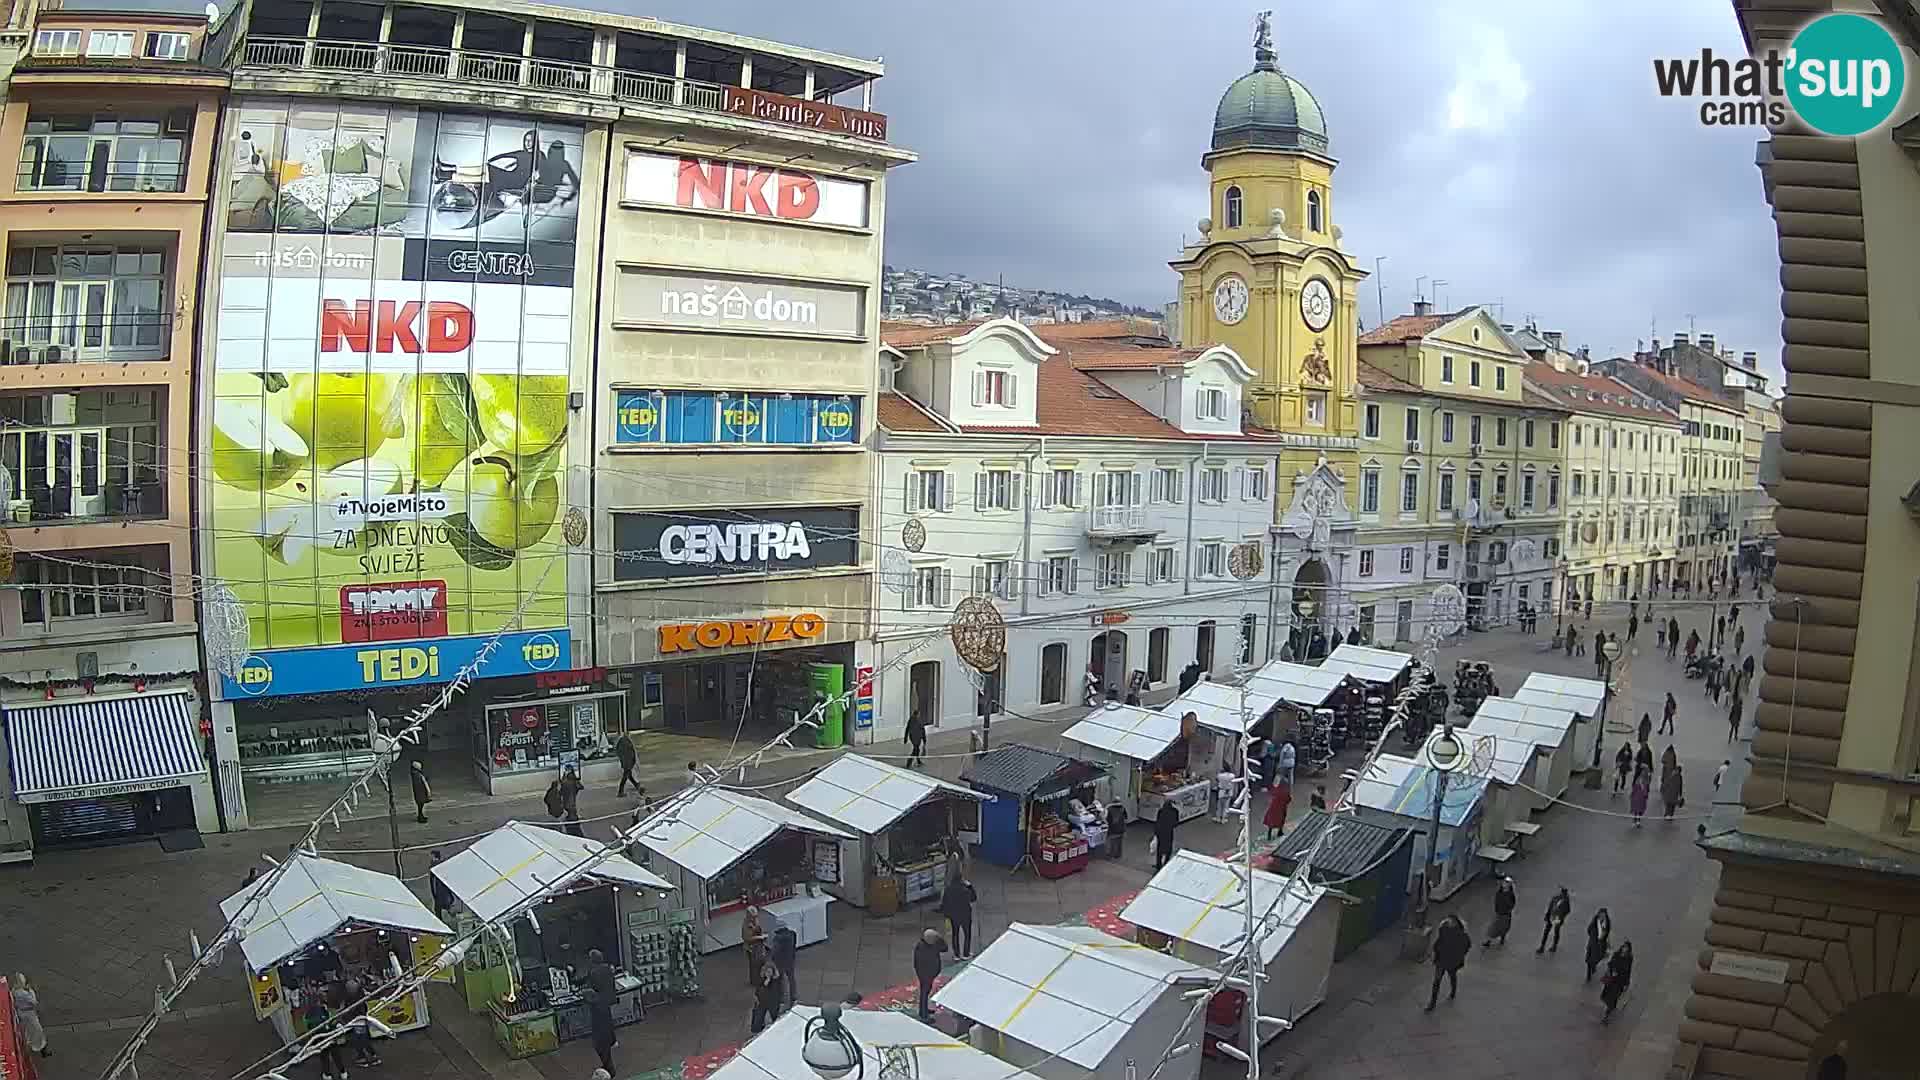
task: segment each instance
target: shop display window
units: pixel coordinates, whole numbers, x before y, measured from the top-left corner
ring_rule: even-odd
[[[524,920],[515,919],[512,924],[517,958],[527,986],[563,998],[572,997],[572,987],[585,981],[589,950],[598,949],[617,967],[622,956],[612,888],[594,887],[559,896],[538,908],[539,928],[537,932]]]
[[[762,905],[794,896],[799,884],[810,879],[810,851],[805,834],[782,832],[725,872],[706,881],[709,913],[730,911],[751,904]]]
[[[542,770],[613,755],[613,745],[625,729],[626,701],[617,696],[561,697],[524,702],[493,705],[487,708],[485,728],[475,755],[496,775]]]

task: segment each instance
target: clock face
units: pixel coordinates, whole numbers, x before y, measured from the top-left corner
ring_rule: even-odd
[[[1311,278],[1303,287],[1300,296],[1301,314],[1308,328],[1317,333],[1325,330],[1331,321],[1334,305],[1330,286],[1323,278]]]
[[[1244,280],[1237,275],[1230,274],[1223,277],[1217,282],[1213,291],[1213,304],[1216,314],[1221,321],[1229,325],[1237,324],[1245,318],[1248,306],[1248,289]]]

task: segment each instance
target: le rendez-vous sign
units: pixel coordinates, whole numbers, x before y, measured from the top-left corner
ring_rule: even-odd
[[[778,123],[811,128],[852,137],[884,142],[887,137],[887,117],[882,114],[796,98],[761,90],[729,86],[724,88],[723,107],[725,111]]]

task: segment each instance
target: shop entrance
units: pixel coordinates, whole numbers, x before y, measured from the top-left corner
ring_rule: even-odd
[[[29,805],[29,817],[36,848],[106,844],[142,840],[173,829],[193,829],[196,824],[191,789],[184,786],[155,791],[67,800]]]
[[[1093,636],[1090,646],[1090,669],[1098,679],[1102,694],[1109,699],[1118,700],[1124,693],[1128,673],[1127,662],[1128,646],[1126,632],[1109,630]]]
[[[1204,620],[1197,625],[1196,662],[1202,671],[1211,673],[1214,667],[1215,651],[1215,624],[1213,620]]]
[[[909,670],[909,717],[918,716],[930,727],[937,726],[942,718],[939,706],[940,694],[941,663],[936,660],[927,660],[914,663]]]

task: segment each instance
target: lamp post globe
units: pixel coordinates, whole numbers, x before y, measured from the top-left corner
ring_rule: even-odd
[[[1448,725],[1431,737],[1426,745],[1424,753],[1429,764],[1442,773],[1450,773],[1457,770],[1464,762],[1466,748]]]
[[[1609,638],[1602,647],[1603,654],[1610,665],[1617,659],[1621,652],[1621,646],[1617,640]]]
[[[819,1015],[809,1020],[806,1026],[801,1056],[805,1064],[822,1080],[841,1080],[857,1071],[863,1073],[864,1055],[858,1044],[840,1021],[841,1008],[837,1003],[822,1006]]]

